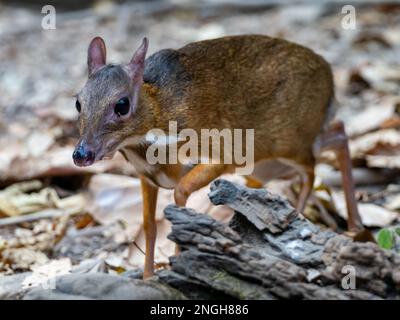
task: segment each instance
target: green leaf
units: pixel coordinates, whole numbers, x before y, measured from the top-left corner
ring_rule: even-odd
[[[381,248],[388,249],[392,249],[394,245],[394,234],[391,230],[384,228],[378,232],[377,239],[378,244]]]
[[[400,228],[395,228],[395,230],[396,234],[400,236]]]

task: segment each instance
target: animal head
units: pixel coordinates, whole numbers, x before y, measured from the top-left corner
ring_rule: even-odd
[[[102,38],[96,37],[91,42],[88,49],[88,78],[86,84],[76,96],[76,108],[79,113],[79,127],[80,137],[72,157],[77,166],[88,166],[99,160],[112,157],[124,141],[130,136],[132,131],[140,123],[142,115],[138,107],[139,94],[143,81],[144,64],[149,41],[145,37],[128,64],[115,65],[106,63],[106,47]]]

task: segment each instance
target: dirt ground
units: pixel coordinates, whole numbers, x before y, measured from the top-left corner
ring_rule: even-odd
[[[163,48],[178,48],[190,42],[229,35],[254,33],[286,38],[311,48],[323,56],[331,63],[334,73],[337,99],[340,106],[336,116],[344,121],[349,135],[359,207],[364,224],[374,232],[380,245],[391,250],[398,250],[398,229],[400,206],[400,59],[400,5],[365,5],[356,7],[356,29],[343,29],[342,7],[338,5],[225,5],[174,5],[166,1],[152,1],[145,4],[133,2],[118,4],[111,1],[102,1],[78,10],[58,9],[56,30],[42,30],[41,25],[42,14],[39,7],[10,6],[0,1],[0,270],[0,274],[7,275],[47,267],[55,273],[67,272],[71,267],[89,259],[103,259],[111,272],[120,273],[142,265],[144,242],[142,227],[140,187],[134,170],[119,154],[111,161],[104,161],[86,169],[74,167],[71,156],[78,135],[74,95],[82,86],[87,78],[86,58],[87,46],[94,36],[102,36],[107,42],[109,62],[127,62],[144,35],[150,39],[149,55]],[[332,154],[326,153],[317,168],[316,196],[323,205],[323,209],[310,202],[303,214],[312,221],[341,233],[345,231],[345,205],[335,159]],[[172,242],[166,239],[170,226],[164,219],[162,209],[173,200],[171,191],[162,191],[157,212],[158,227],[157,262],[160,268],[166,265],[174,247]],[[191,196],[188,206],[224,220],[232,213],[224,207],[213,207],[207,197],[207,187]],[[297,189],[296,180],[267,182],[268,190],[282,194],[294,201]],[[242,177],[230,176],[231,180],[243,183]]]

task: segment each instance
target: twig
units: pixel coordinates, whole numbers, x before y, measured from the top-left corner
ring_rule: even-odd
[[[47,209],[41,211],[29,214],[19,216],[4,218],[0,219],[0,226],[4,226],[23,223],[28,222],[37,221],[35,220],[54,218],[60,217],[66,215],[70,216],[75,215],[81,213],[81,210],[71,209],[62,210],[60,209]]]
[[[145,251],[142,249],[140,247],[136,242],[137,241],[132,241],[132,244],[144,255],[146,255]],[[156,261],[154,261],[154,265],[157,269],[158,268],[163,266],[164,265]]]
[[[144,250],[140,248],[140,246],[135,242],[137,241],[133,241],[132,243],[144,256],[145,254]]]

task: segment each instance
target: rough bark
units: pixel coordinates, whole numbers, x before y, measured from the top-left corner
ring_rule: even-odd
[[[400,256],[394,252],[381,249],[374,243],[361,243],[328,230],[323,230],[299,216],[286,200],[261,189],[257,190],[239,186],[224,180],[216,180],[211,187],[210,198],[214,204],[224,204],[233,208],[236,212],[229,224],[223,224],[206,215],[192,210],[171,205],[165,209],[165,214],[172,224],[172,231],[169,238],[178,243],[181,251],[179,255],[170,258],[172,268],[158,271],[156,277],[148,281],[137,280],[142,274],[140,270],[131,270],[119,277],[108,274],[104,263],[95,262],[74,267],[70,274],[57,277],[55,290],[38,287],[24,289],[22,284],[27,274],[0,278],[0,298],[7,299],[208,299],[378,299],[386,298],[395,299],[400,298]],[[348,274],[349,268],[355,272],[355,290],[345,290],[342,285],[343,277]]]
[[[381,249],[373,243],[358,243],[345,236],[337,234],[329,230],[323,230],[299,216],[286,200],[263,189],[252,189],[219,179],[211,185],[210,199],[215,205],[226,204],[235,210],[235,215],[229,225],[221,223],[208,216],[189,209],[170,205],[165,210],[165,215],[172,224],[172,232],[168,237],[180,245],[181,251],[179,256],[171,258],[171,269],[159,273],[160,280],[179,289],[192,298],[195,288],[211,290],[207,298],[214,297],[232,297],[240,299],[363,299],[399,298],[400,282],[400,256],[392,252]],[[350,266],[355,272],[356,290],[345,290],[342,286],[343,277],[349,273],[343,266]]]

